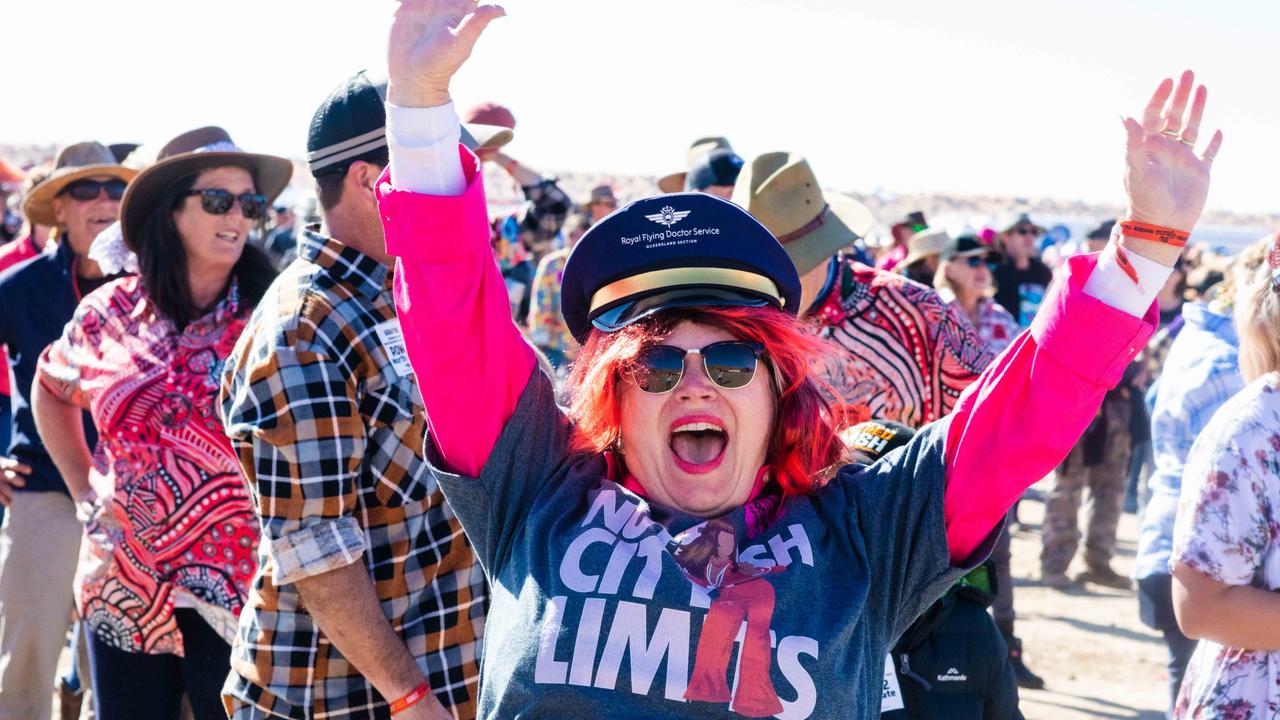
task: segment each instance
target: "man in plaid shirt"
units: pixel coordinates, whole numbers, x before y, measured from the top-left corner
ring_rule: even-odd
[[[424,462],[425,417],[416,379],[408,362],[392,298],[392,267],[386,255],[373,188],[387,161],[382,88],[360,73],[337,88],[317,111],[310,130],[308,159],[331,239],[309,230],[299,238],[298,257],[278,278],[257,309],[224,370],[222,416],[254,495],[263,530],[259,568],[240,625],[223,698],[231,718],[389,718],[391,702],[412,695],[425,679],[433,694],[396,718],[475,717],[481,634],[489,600],[482,572],[454,514]]]

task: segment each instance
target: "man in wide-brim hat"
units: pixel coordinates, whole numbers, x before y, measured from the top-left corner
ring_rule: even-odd
[[[1036,240],[1045,233],[1045,229],[1033,221],[1027,213],[1014,213],[1003,218],[996,227],[997,232],[996,247],[1003,252],[1003,260],[994,273],[996,289],[995,300],[1012,314],[1023,328],[1028,327],[1039,308],[1053,276],[1052,270],[1042,261]]]
[[[758,156],[742,169],[732,200],[747,209],[777,237],[801,274],[801,312],[816,319],[823,335],[843,349],[828,378],[846,405],[851,423],[877,417],[917,428],[948,413],[965,387],[974,380],[992,357],[967,321],[945,304],[932,289],[856,262],[841,252],[872,229],[876,221],[866,207],[849,196],[823,191],[808,161],[797,154],[773,152]]]
[[[587,220],[589,225],[593,225],[617,209],[618,203],[612,187],[606,183],[592,187],[586,202],[582,206],[582,211]]]
[[[53,463],[37,431],[31,409],[32,386],[39,354],[61,334],[83,296],[110,280],[86,254],[97,234],[116,222],[126,187],[137,173],[120,165],[107,147],[94,141],[69,145],[58,154],[53,172],[29,192],[22,207],[30,224],[51,226],[60,241],[35,257],[0,274],[0,341],[11,353],[5,373],[12,371],[14,407],[13,437],[0,462],[0,501],[8,505],[10,516],[0,532],[0,605],[5,619],[0,625],[0,718],[48,719],[57,663],[65,641],[72,605],[71,589],[83,529],[64,481]],[[82,427],[90,448],[97,442],[93,423],[85,413]]]
[[[701,159],[713,151],[722,149],[732,151],[729,141],[725,137],[715,136],[708,136],[695,139],[687,151],[686,162],[686,170],[670,173],[658,179],[657,183],[660,190],[664,193],[682,192],[688,189],[701,189],[699,188],[687,188],[686,183],[690,169]]]

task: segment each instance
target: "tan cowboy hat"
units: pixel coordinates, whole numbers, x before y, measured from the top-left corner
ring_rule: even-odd
[[[912,235],[907,241],[908,254],[898,266],[904,270],[915,263],[931,256],[939,256],[956,242],[947,231],[941,228],[927,228]]]
[[[258,192],[265,196],[269,205],[288,186],[293,170],[292,162],[282,157],[244,152],[237,147],[224,129],[210,126],[201,128],[181,134],[164,145],[157,155],[155,163],[137,175],[126,192],[121,205],[121,227],[126,245],[135,252],[139,251],[133,240],[138,237],[146,217],[154,208],[155,201],[167,187],[186,177],[209,168],[228,166],[241,166],[252,173]]]
[[[121,166],[115,159],[109,148],[100,143],[91,141],[73,144],[62,149],[56,158],[54,170],[48,177],[33,188],[24,201],[23,213],[33,223],[52,227],[57,224],[53,201],[67,185],[78,180],[99,176],[108,176],[130,182],[139,172]]]
[[[758,156],[744,167],[735,185],[732,201],[746,209],[771,231],[782,244],[801,275],[817,267],[841,249],[869,232],[875,223],[872,213],[855,199],[838,193],[823,192],[808,162],[801,156],[784,152],[772,152]]]
[[[658,187],[664,193],[670,193],[683,192],[685,188],[685,182],[687,175],[687,169],[703,156],[717,149],[733,150],[725,137],[714,136],[700,138],[694,141],[687,152],[686,170],[664,176],[658,180]]]

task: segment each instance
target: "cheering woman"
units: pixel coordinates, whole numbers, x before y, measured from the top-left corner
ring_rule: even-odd
[[[510,317],[504,283],[491,257],[484,195],[476,158],[460,146],[448,83],[499,8],[462,0],[402,1],[390,31],[388,116],[391,165],[378,188],[389,252],[399,257],[397,300],[412,366],[420,381],[431,429],[427,451],[493,586],[479,704],[484,717],[879,717],[885,653],[895,637],[952,582],[986,555],[1012,500],[1061,461],[1157,322],[1152,301],[1203,208],[1219,134],[1200,157],[1193,150],[1206,97],[1190,75],[1161,83],[1140,121],[1127,119],[1128,234],[1101,255],[1072,258],[1037,319],[962,396],[954,412],[870,466],[848,465],[811,362],[821,346],[796,319],[800,289],[794,266],[769,232],[738,206],[704,194],[670,194],[632,203],[599,222],[582,239],[565,267],[562,306],[567,325],[583,345],[572,375],[574,404],[564,412]],[[422,694],[423,686],[378,688],[402,707]],[[710,567],[690,545],[715,537],[716,565]],[[437,717],[439,708],[421,703],[404,708],[402,717]]]

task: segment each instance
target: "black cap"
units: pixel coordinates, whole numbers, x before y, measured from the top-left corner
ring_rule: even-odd
[[[685,181],[685,191],[699,191],[711,186],[733,186],[744,164],[744,160],[730,149],[722,148],[710,152],[700,157],[690,166]]]
[[[794,265],[773,235],[747,212],[731,202],[703,193],[675,193],[636,201],[608,215],[584,234],[570,256],[563,271],[562,310],[568,329],[582,343],[593,327],[610,333],[663,309],[694,306],[772,306],[794,315],[799,312],[800,282]]]
[[[385,82],[373,82],[364,71],[360,71],[333,90],[316,111],[311,122],[307,144],[307,163],[313,176],[322,175],[360,160],[369,161],[378,157],[386,146],[384,101],[386,90]]]
[[[926,218],[923,212],[918,210],[909,212],[905,217],[896,224],[898,225],[927,226]]]
[[[1109,239],[1116,222],[1113,218],[1102,222],[1097,228],[1095,228],[1086,235],[1086,239],[1091,240]]]
[[[849,448],[868,462],[874,462],[896,448],[907,444],[915,434],[914,430],[903,424],[886,420],[873,419],[853,426],[842,433]]]
[[[107,146],[117,163],[123,164],[130,154],[139,148],[139,144],[135,143],[114,143]]]
[[[966,234],[960,236],[940,253],[941,260],[949,260],[959,257],[966,257],[978,255],[988,255],[993,262],[999,262],[1002,258],[1001,254],[972,234]]]

